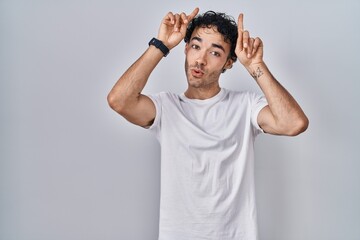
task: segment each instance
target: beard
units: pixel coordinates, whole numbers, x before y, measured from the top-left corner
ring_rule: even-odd
[[[222,69],[217,71],[214,71],[210,72],[201,65],[197,63],[191,65],[190,66],[186,58],[185,63],[185,71],[187,79],[188,85],[195,88],[210,88],[215,85],[218,86],[219,79],[221,72],[222,74]],[[194,74],[195,71],[198,74]]]

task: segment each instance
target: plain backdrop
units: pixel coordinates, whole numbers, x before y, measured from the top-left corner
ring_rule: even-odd
[[[358,106],[360,85],[360,2],[356,0],[331,1],[319,0],[280,0],[234,1],[186,0],[182,1],[138,0],[98,0],[51,1],[0,0],[0,208],[0,240],[156,240],[158,232],[160,173],[159,145],[154,136],[141,128],[130,124],[110,109],[106,100],[107,94],[120,76],[146,49],[149,40],[156,36],[160,22],[168,11],[190,13],[197,5],[202,13],[208,10],[227,12],[236,19],[240,12],[244,12],[244,24],[251,34],[263,38],[265,49],[264,59],[274,75],[298,101],[310,119],[310,126],[306,132],[297,137],[262,135],[256,139],[256,188],[261,240],[360,240],[360,115]],[[150,77],[144,93],[155,93],[161,91],[183,92],[186,88],[184,69],[184,42],[163,59]],[[221,77],[222,86],[230,89],[260,91],[257,85],[238,61],[233,68]]]

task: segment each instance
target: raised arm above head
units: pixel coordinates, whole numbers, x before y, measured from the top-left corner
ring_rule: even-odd
[[[267,100],[269,105],[263,108],[258,115],[258,123],[265,132],[272,134],[294,136],[301,133],[307,129],[309,121],[305,114],[297,102],[285,88],[276,80],[267,67],[263,59],[263,50],[264,48],[262,40],[258,37],[255,38],[251,37],[249,31],[244,29],[244,25],[243,21],[244,15],[241,13],[238,18],[238,38],[235,52],[240,62],[248,71],[258,84],[263,92]]]
[[[150,126],[155,117],[156,112],[154,104],[150,98],[142,94],[142,91],[145,86],[150,75],[159,62],[164,56],[163,50],[155,44],[150,44],[149,48],[126,70],[113,87],[108,95],[107,99],[110,107],[129,121],[137,125],[144,127]],[[189,16],[184,13],[174,14],[170,12],[162,19],[157,37],[158,43],[165,45],[165,48],[172,49],[184,38],[188,24],[198,13],[199,9],[195,8]]]

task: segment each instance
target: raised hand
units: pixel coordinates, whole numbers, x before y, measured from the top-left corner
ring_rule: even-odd
[[[245,67],[249,67],[254,64],[263,63],[263,44],[261,39],[257,37],[255,39],[251,37],[249,31],[245,30],[244,31],[243,18],[243,14],[241,13],[238,18],[238,37],[235,52],[239,60]]]
[[[188,25],[194,17],[198,14],[199,10],[199,8],[195,8],[191,14],[187,16],[183,11],[181,14],[177,14],[179,13],[174,14],[170,12],[164,17],[161,23],[158,35],[158,39],[162,41],[170,50],[181,42],[185,36],[187,27]]]

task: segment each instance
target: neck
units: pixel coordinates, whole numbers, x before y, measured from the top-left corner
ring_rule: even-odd
[[[219,93],[221,89],[219,85],[216,85],[218,86],[209,89],[205,88],[196,88],[189,86],[185,93],[184,93],[187,98],[192,99],[196,99],[203,100],[208,99],[213,97]]]

